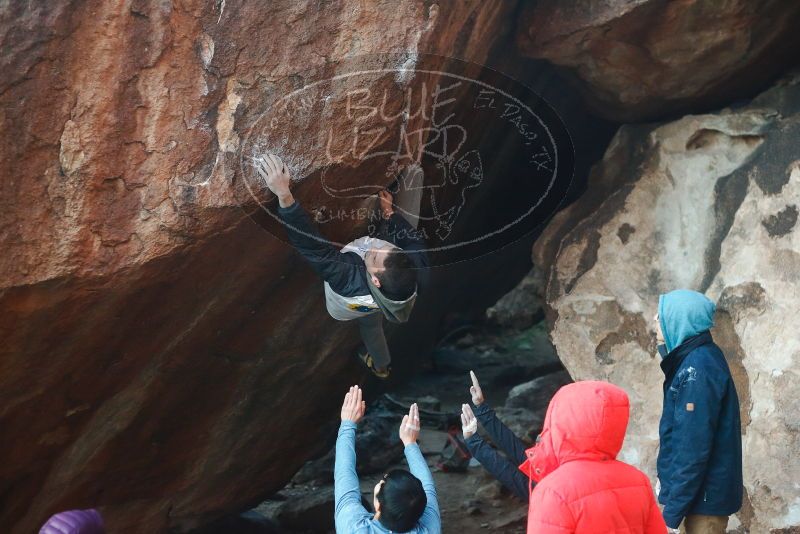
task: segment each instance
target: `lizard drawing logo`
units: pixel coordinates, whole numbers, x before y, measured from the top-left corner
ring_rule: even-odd
[[[433,222],[435,226],[433,231],[440,241],[445,241],[451,233],[460,213],[467,204],[469,190],[479,187],[484,179],[482,159],[478,149],[472,149],[461,153],[467,140],[468,132],[463,126],[452,124],[441,127],[429,127],[409,133],[401,131],[399,136],[400,140],[410,136],[428,135],[428,139],[423,146],[417,159],[401,151],[385,152],[378,151],[360,156],[362,161],[377,158],[386,158],[386,168],[382,178],[394,179],[388,189],[395,195],[418,195],[422,201],[427,203],[426,209],[419,208],[411,212],[407,206],[399,204],[394,208],[408,218],[416,218],[425,222]],[[385,181],[377,180],[373,183],[362,183],[355,187],[339,187],[329,172],[330,166],[323,170],[320,179],[325,192],[336,198],[362,197],[371,195],[385,187]]]

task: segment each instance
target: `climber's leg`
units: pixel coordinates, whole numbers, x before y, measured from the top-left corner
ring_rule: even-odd
[[[376,371],[385,371],[388,369],[391,359],[383,328],[383,313],[373,313],[357,319],[359,326],[362,340],[367,352],[372,359]]]

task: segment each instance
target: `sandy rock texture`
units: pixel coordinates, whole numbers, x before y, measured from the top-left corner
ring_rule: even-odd
[[[726,355],[740,395],[743,426],[745,505],[730,526],[756,532],[788,532],[800,526],[800,493],[797,488],[800,436],[797,416],[800,381],[797,300],[797,286],[800,281],[800,231],[797,226],[800,197],[800,78],[795,74],[743,107],[704,115],[687,116],[661,126],[623,126],[590,178],[589,191],[580,201],[557,215],[534,247],[534,262],[548,266],[546,296],[552,339],[562,360],[575,380],[600,377],[625,387],[632,399],[632,419],[622,458],[654,474],[663,379],[655,344],[654,318],[659,294],[679,287],[704,291],[719,304],[713,336]]]
[[[787,65],[796,64],[800,38],[796,30],[800,17],[800,4],[780,0],[754,2],[747,0],[688,0],[674,1],[652,0],[545,0],[526,4],[518,31],[518,45],[527,55],[548,60],[563,67],[566,74],[576,82],[598,114],[626,122],[662,117],[679,112],[714,108],[762,89]]]
[[[68,508],[100,507],[111,532],[181,532],[231,512],[245,509],[283,485],[311,454],[323,446],[320,437],[329,435],[343,387],[363,377],[351,353],[358,342],[355,326],[341,326],[326,315],[320,282],[300,258],[247,214],[257,211],[254,199],[240,196],[244,182],[238,156],[260,114],[289,89],[307,81],[296,72],[328,78],[351,56],[393,51],[411,63],[378,65],[389,69],[412,65],[421,52],[452,55],[482,63],[505,30],[512,3],[468,1],[441,8],[433,2],[246,2],[188,0],[9,2],[0,7],[0,521],[5,532],[34,532],[51,513]],[[400,74],[375,80],[375,87],[389,90],[387,113],[402,108],[405,81]],[[318,133],[313,122],[284,122],[275,134],[299,145]],[[342,163],[330,180],[344,186],[376,171],[369,163]],[[311,204],[321,197],[308,181],[298,185],[296,197]],[[313,167],[319,154],[294,151],[292,165]],[[434,325],[444,305],[427,307]],[[344,235],[355,223],[340,226]]]

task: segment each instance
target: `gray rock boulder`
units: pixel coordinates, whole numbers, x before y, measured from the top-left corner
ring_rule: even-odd
[[[654,326],[658,295],[678,287],[703,291],[719,304],[713,336],[724,350],[740,396],[743,426],[745,505],[729,526],[756,532],[782,532],[800,526],[800,494],[797,487],[800,468],[800,362],[800,314],[796,313],[800,302],[800,234],[797,224],[800,190],[800,76],[783,81],[744,108],[688,117],[660,126],[623,126],[592,175],[588,193],[577,203],[555,217],[535,246],[534,262],[549,266],[546,291],[551,337],[564,364],[575,380],[597,378],[617,383],[628,391],[632,404],[631,420],[621,459],[638,466],[654,477],[663,377],[656,352]]]
[[[511,291],[499,299],[495,305],[487,309],[486,314],[489,323],[502,327],[508,327],[520,329],[530,327],[543,318],[543,308],[542,295],[544,288],[544,276],[542,270],[535,266],[527,276]]]

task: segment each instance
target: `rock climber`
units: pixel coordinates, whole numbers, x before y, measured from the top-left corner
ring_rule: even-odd
[[[400,533],[441,534],[441,518],[433,478],[417,442],[421,427],[418,406],[412,403],[407,415],[403,417],[399,430],[399,436],[404,445],[404,450],[410,471],[395,469],[384,475],[374,488],[373,495],[374,515],[362,505],[361,493],[356,468],[355,435],[357,424],[364,414],[366,408],[361,388],[353,385],[345,396],[341,412],[341,423],[337,438],[334,476],[336,534]]]
[[[394,323],[406,322],[409,318],[418,294],[417,280],[419,272],[427,268],[427,258],[424,252],[425,243],[420,234],[401,216],[394,211],[392,195],[386,190],[379,192],[379,203],[382,225],[376,232],[387,240],[366,236],[357,239],[340,250],[324,239],[290,191],[291,178],[288,169],[277,156],[269,154],[263,157],[254,159],[255,168],[268,187],[278,197],[280,218],[286,227],[289,241],[311,265],[323,280],[327,310],[334,319],[342,321],[357,320],[363,342],[357,353],[362,362],[379,378],[387,378],[390,373],[391,357],[383,329],[383,317]]]
[[[480,384],[474,372],[470,371],[471,384],[470,391],[472,402],[475,407],[474,413],[469,404],[463,404],[461,418],[463,435],[469,451],[478,462],[517,497],[523,501],[528,501],[532,482],[518,467],[526,460],[524,443],[506,426],[498,419],[494,411],[485,400]],[[506,455],[501,455],[477,433],[478,421],[484,427],[491,439]]]
[[[629,419],[629,399],[624,390],[607,382],[595,381],[581,381],[564,386],[554,395],[547,409],[543,429],[534,446],[526,451],[527,460],[519,467],[529,478],[537,483],[530,493],[527,534],[600,534],[624,533],[665,534],[666,526],[647,475],[632,466],[615,459],[621,450]]]
[[[655,318],[658,349],[662,359],[660,365],[665,375],[663,410],[659,426],[660,444],[657,465],[660,488],[658,500],[663,504],[663,515],[668,527],[690,534],[725,534],[729,516],[741,509],[743,494],[742,452],[740,410],[736,388],[725,357],[708,330],[713,326],[715,304],[701,293],[689,290],[675,290],[659,297],[658,312]]]

